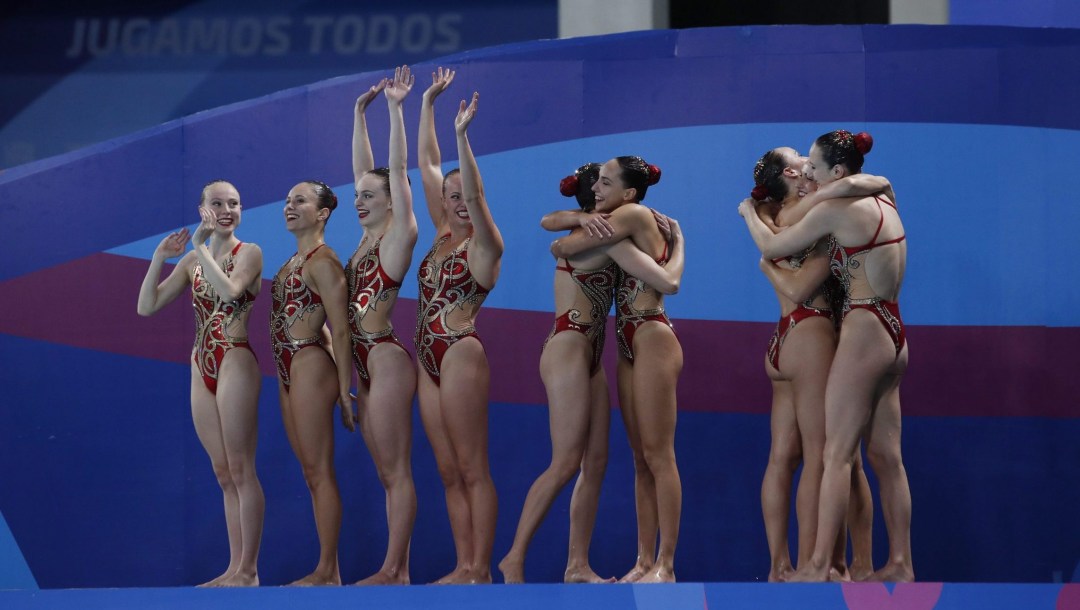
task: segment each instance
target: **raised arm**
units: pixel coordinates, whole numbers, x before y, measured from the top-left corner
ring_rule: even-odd
[[[192,243],[195,255],[202,266],[204,278],[209,281],[218,295],[225,301],[234,301],[239,299],[256,278],[261,276],[262,268],[262,251],[256,244],[249,244],[241,250],[236,260],[232,274],[228,275],[219,267],[206,243],[215,228],[215,215],[201,206],[199,210],[202,222],[192,237]]]
[[[803,218],[807,213],[821,202],[832,199],[863,197],[883,192],[895,203],[895,196],[888,178],[862,173],[850,175],[825,185],[810,193],[794,204],[784,210],[784,221],[786,225],[794,224]]]
[[[670,226],[672,252],[666,265],[662,266],[633,244],[631,240],[625,239],[606,247],[607,254],[627,273],[642,280],[663,294],[674,294],[678,292],[684,268],[685,254],[683,235],[678,223],[674,219],[668,218]]]
[[[365,110],[378,93],[383,90],[387,83],[387,79],[383,79],[357,98],[355,106],[354,126],[352,140],[352,162],[354,178],[354,185],[358,184],[363,175],[374,168],[374,159],[370,143],[366,121]]]
[[[541,227],[549,231],[558,232],[581,227],[586,231],[587,235],[602,239],[610,237],[613,233],[613,229],[609,221],[610,213],[586,212],[579,210],[562,210],[547,214],[541,220]]]
[[[813,208],[803,221],[788,227],[778,234],[774,234],[764,222],[759,218],[754,200],[747,197],[739,206],[739,212],[746,222],[755,243],[764,256],[770,259],[792,255],[805,249],[830,233],[842,222],[839,209],[831,202]]]
[[[441,154],[436,135],[434,119],[434,103],[436,98],[449,87],[455,75],[454,71],[440,67],[432,76],[432,83],[424,93],[422,99],[417,147],[418,155],[418,165],[424,190],[427,207],[434,226],[439,230],[445,223],[445,213],[442,203],[443,174],[441,167]]]
[[[411,259],[412,250],[417,238],[417,223],[413,210],[412,193],[407,174],[407,153],[406,138],[403,114],[403,102],[413,86],[415,79],[407,65],[395,69],[394,79],[388,83],[384,90],[388,106],[390,125],[390,132],[388,166],[391,197],[393,204],[388,244],[394,246],[385,253],[384,260],[388,267],[387,271],[395,278],[404,277]]]
[[[468,106],[462,99],[455,121],[455,129],[462,185],[462,194],[472,224],[473,232],[470,250],[475,249],[493,269],[496,277],[498,264],[504,250],[504,243],[500,232],[491,215],[486,199],[482,178],[468,138],[467,130],[477,112],[479,95],[475,91]],[[494,284],[495,277],[492,277],[488,287]]]
[[[343,268],[335,255],[314,257],[307,267],[311,276],[312,286],[319,295],[323,303],[330,328],[332,349],[339,383],[339,396],[338,401],[344,426],[350,431],[355,431],[356,416],[350,391],[353,371],[351,337],[347,317],[348,292]]]
[[[792,270],[782,268],[763,256],[759,261],[759,267],[778,292],[794,303],[800,303],[811,297],[820,287],[830,274],[829,260],[826,256],[816,255],[806,259],[800,268]]]
[[[163,281],[158,282],[165,260],[184,254],[190,231],[185,227],[166,236],[155,249],[149,267],[141,285],[137,305],[137,313],[141,316],[150,316],[177,298],[189,282],[188,271],[195,255],[186,255]]]
[[[607,220],[611,227],[611,234],[606,238],[591,236],[585,232],[576,232],[559,238],[551,244],[551,251],[553,255],[559,258],[571,257],[594,248],[630,237],[650,224],[656,225],[656,221],[649,209],[642,205],[627,204],[622,206],[614,211]]]

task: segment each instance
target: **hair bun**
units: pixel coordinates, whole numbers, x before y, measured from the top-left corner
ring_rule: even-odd
[[[564,196],[571,197],[576,195],[578,188],[579,181],[576,174],[572,174],[562,179],[559,186],[560,193]]]
[[[651,186],[659,182],[662,173],[660,168],[658,166],[651,164],[647,164],[647,169],[648,177],[647,184]]]
[[[860,154],[865,155],[869,153],[873,145],[873,138],[868,132],[860,132],[854,135],[854,145],[856,149]]]
[[[764,185],[756,185],[751,191],[751,196],[754,200],[759,201],[763,201],[769,197],[768,188]]]

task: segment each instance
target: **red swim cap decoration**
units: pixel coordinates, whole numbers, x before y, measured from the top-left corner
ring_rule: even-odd
[[[865,155],[872,149],[873,143],[873,138],[868,132],[860,132],[854,136],[854,145],[856,149],[860,154]]]
[[[754,200],[759,201],[763,201],[769,197],[768,188],[764,185],[758,185],[753,188],[751,192],[751,196]]]
[[[563,196],[570,197],[575,196],[577,192],[579,180],[576,174],[572,174],[562,179],[559,186],[560,192]]]
[[[661,169],[657,166],[650,164],[647,165],[648,177],[647,184],[651,186],[659,182],[661,175]]]

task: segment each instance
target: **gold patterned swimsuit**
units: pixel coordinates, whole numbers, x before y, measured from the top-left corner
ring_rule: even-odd
[[[218,377],[225,354],[231,349],[240,348],[252,351],[246,335],[242,337],[232,337],[227,330],[236,320],[250,309],[255,297],[246,288],[238,300],[226,302],[220,299],[210,282],[204,278],[201,263],[197,262],[193,270],[192,285],[192,300],[196,321],[196,334],[192,357],[207,388],[212,394],[216,394]],[[221,267],[226,276],[230,275],[234,267],[235,258],[243,243],[237,244],[221,263]]]

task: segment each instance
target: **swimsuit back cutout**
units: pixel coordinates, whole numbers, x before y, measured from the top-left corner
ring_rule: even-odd
[[[906,238],[906,234],[893,239],[879,242],[877,241],[884,223],[884,215],[881,198],[874,196],[879,209],[879,222],[871,240],[862,246],[848,247],[840,245],[835,239],[831,237],[830,250],[830,269],[834,277],[840,282],[846,299],[851,299],[853,275],[852,271],[861,268],[863,264],[859,257],[879,247],[902,243]],[[894,205],[886,201],[885,204],[896,209]]]
[[[193,358],[208,389],[215,394],[220,366],[226,352],[233,347],[248,347],[246,325],[242,323],[239,328],[244,331],[243,337],[230,335],[230,328],[250,311],[256,295],[246,288],[236,301],[225,301],[220,298],[210,282],[204,278],[202,265],[196,261],[192,277],[192,302],[196,323],[196,334],[193,349]],[[243,243],[237,244],[219,264],[226,276],[230,276],[234,268],[235,258]]]
[[[352,336],[356,340],[365,339],[372,340],[387,336],[394,332],[389,318],[391,311],[385,311],[385,327],[374,331],[368,331],[363,326],[364,319],[369,313],[377,311],[379,303],[389,302],[396,297],[402,283],[390,277],[381,264],[380,249],[382,236],[380,236],[366,253],[356,261],[356,265],[348,265],[345,270],[349,293],[348,319]],[[359,245],[352,258],[356,258],[360,251]]]
[[[450,237],[449,233],[437,240],[422,262],[417,274],[419,284],[416,334],[414,338],[417,351],[417,359],[434,378],[438,378],[442,356],[451,344],[467,336],[476,336],[474,317],[490,290],[481,285],[471,273],[468,257],[468,246],[472,238],[467,238],[440,262],[436,262],[438,250]],[[466,325],[454,328],[449,319],[455,313],[466,318]]]
[[[569,320],[577,324],[590,325],[604,321],[614,302],[614,292],[618,277],[618,265],[612,261],[602,268],[593,270],[584,270],[574,269],[567,259],[560,259],[564,265],[557,264],[556,270],[568,273],[579,291],[589,302],[590,310],[588,319],[584,319],[581,311],[575,308],[570,308],[564,315],[569,315]],[[602,324],[599,332],[604,333]]]
[[[273,308],[271,318],[271,333],[274,344],[290,344],[297,347],[322,343],[322,336],[318,333],[310,337],[295,338],[291,332],[294,325],[303,320],[309,313],[322,309],[323,305],[320,296],[312,291],[302,276],[304,264],[326,244],[320,244],[300,259],[296,253],[285,263],[274,277],[272,285]],[[281,276],[282,271],[286,271],[285,275]]]
[[[664,314],[664,309],[662,303],[662,298],[659,293],[645,282],[627,273],[620,268],[618,276],[618,285],[616,291],[616,305],[618,320],[630,316],[646,316]],[[637,299],[644,295],[648,295],[657,303],[654,307],[643,309],[637,309],[636,304]],[[663,267],[668,261],[669,256],[668,245],[666,241],[661,256],[655,261]]]

